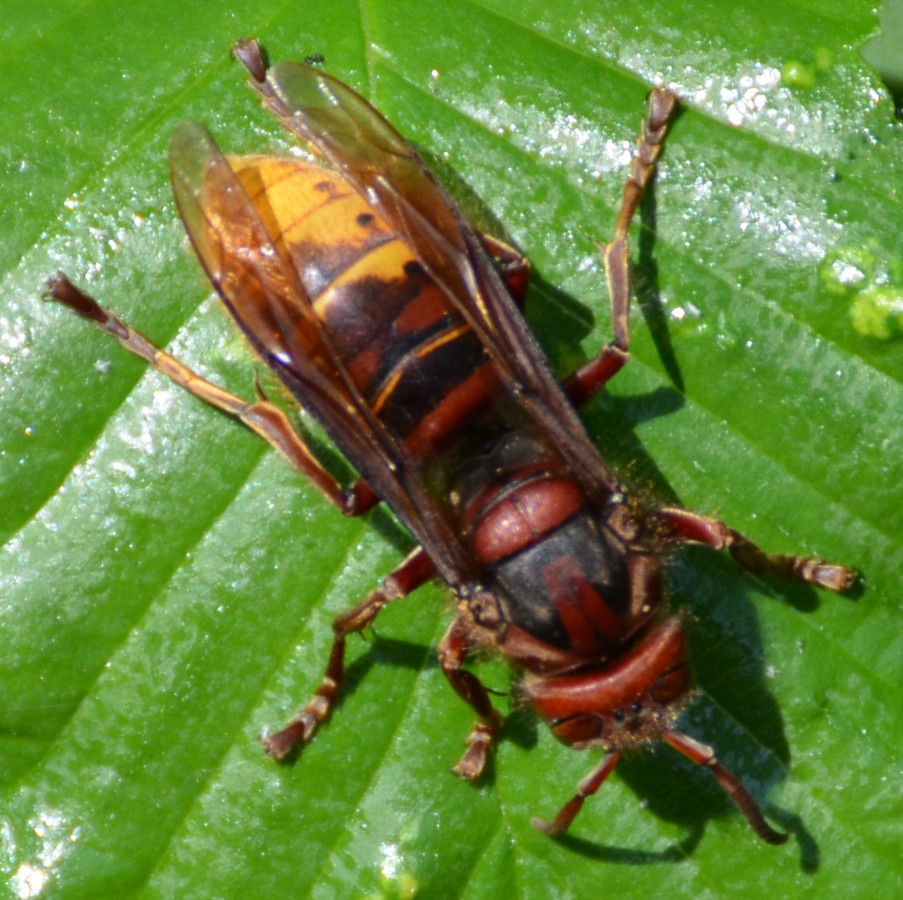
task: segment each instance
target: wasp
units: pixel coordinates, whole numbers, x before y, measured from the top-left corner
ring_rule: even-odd
[[[553,837],[566,831],[588,797],[598,790],[626,751],[659,740],[710,771],[761,839],[777,845],[788,838],[769,825],[751,794],[706,745],[678,729],[678,717],[693,694],[683,615],[667,610],[662,576],[667,553],[680,544],[700,544],[728,552],[747,571],[844,592],[854,581],[852,570],[814,558],[767,553],[721,521],[676,507],[651,505],[630,492],[589,439],[577,411],[628,362],[631,283],[628,230],[655,170],[678,100],[668,89],[653,89],[611,241],[602,250],[612,312],[614,339],[564,381],[559,383],[522,315],[530,264],[508,245],[473,230],[412,146],[358,93],[313,65],[286,62],[269,66],[257,40],[244,39],[232,48],[264,105],[310,150],[310,159],[224,155],[203,125],[188,122],[175,129],[170,148],[171,183],[181,217],[206,274],[254,350],[337,446],[360,476],[347,487],[336,481],[286,415],[261,390],[248,402],[203,379],[98,304],[61,274],[49,281],[48,295],[88,319],[189,392],[241,422],[272,445],[343,514],[356,517],[384,501],[417,541],[417,547],[362,601],[335,619],[333,644],[322,680],[309,703],[282,729],[262,737],[267,752],[280,761],[313,738],[334,707],[342,685],[347,637],[370,627],[382,609],[434,578],[444,583],[455,603],[455,617],[437,650],[442,672],[477,717],[454,772],[470,782],[480,778],[504,722],[482,681],[462,664],[477,651],[501,654],[520,672],[520,691],[558,740],[577,749],[599,749],[602,758],[553,819],[532,822]]]

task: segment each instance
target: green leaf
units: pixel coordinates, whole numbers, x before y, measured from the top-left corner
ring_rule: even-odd
[[[891,896],[901,891],[900,716],[903,667],[898,574],[903,566],[903,350],[892,313],[902,285],[903,139],[889,97],[858,51],[878,27],[868,2],[800,0],[766,16],[761,3],[671,2],[522,2],[231,4],[4,3],[4,130],[0,185],[0,297],[0,717],[0,859],[6,891],[16,897],[237,896],[598,896],[792,896],[802,895]],[[276,766],[256,741],[310,696],[327,659],[331,617],[367,592],[411,545],[386,511],[346,522],[254,437],[164,381],[75,317],[38,301],[46,278],[60,268],[151,337],[221,384],[250,396],[255,364],[221,314],[189,250],[169,194],[164,150],[175,122],[199,118],[230,152],[284,152],[291,142],[257,105],[227,53],[231,41],[257,34],[277,60],[323,53],[330,71],[364,92],[427,156],[480,226],[508,237],[532,258],[536,272],[527,315],[562,372],[590,356],[610,332],[597,243],[610,234],[649,85],[664,81],[685,99],[633,252],[639,266],[632,363],[585,413],[592,436],[637,489],[722,518],[766,547],[819,555],[858,567],[865,581],[855,601],[750,578],[712,552],[681,553],[668,568],[674,601],[688,608],[700,697],[684,717],[687,731],[712,745],[793,839],[781,849],[761,845],[709,778],[665,749],[626,760],[560,843],[531,830],[530,816],[552,816],[597,757],[563,748],[516,703],[489,778],[475,788],[449,776],[472,717],[447,687],[431,653],[451,615],[440,589],[428,588],[383,614],[377,634],[351,642],[349,683],[338,712],[294,765]],[[492,660],[478,666],[491,687],[508,690],[506,667]]]

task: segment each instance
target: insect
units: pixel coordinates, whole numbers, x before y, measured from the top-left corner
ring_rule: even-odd
[[[552,820],[533,820],[540,830],[559,836],[610,774],[624,752],[659,739],[710,771],[761,839],[778,845],[788,837],[769,826],[752,796],[706,745],[677,729],[677,718],[692,695],[683,616],[666,610],[661,577],[668,549],[691,542],[726,551],[747,571],[843,591],[854,582],[851,570],[813,558],[767,553],[718,520],[674,507],[651,506],[630,493],[593,445],[575,411],[605,385],[628,360],[631,281],[627,232],[656,166],[678,99],[665,89],[655,89],[626,184],[613,238],[603,249],[615,338],[561,384],[556,379],[521,315],[530,265],[511,248],[474,231],[410,145],[358,93],[315,67],[289,62],[269,66],[257,41],[245,39],[232,48],[265,104],[310,150],[314,160],[225,156],[200,124],[182,124],[171,139],[170,170],[175,199],[196,253],[222,300],[259,356],[324,429],[361,476],[348,488],[338,484],[282,411],[260,391],[248,402],[200,378],[59,275],[49,282],[48,295],[88,319],[191,393],[237,419],[275,447],[344,514],[356,517],[383,500],[419,544],[366,598],[334,620],[332,650],[315,696],[285,728],[262,738],[267,751],[279,760],[312,739],[333,708],[343,681],[346,638],[371,626],[380,611],[434,577],[443,581],[455,602],[456,616],[437,649],[443,673],[477,717],[454,772],[470,782],[480,777],[503,724],[484,684],[462,664],[477,650],[499,653],[523,673],[519,689],[558,740],[577,749],[601,749],[602,758]]]

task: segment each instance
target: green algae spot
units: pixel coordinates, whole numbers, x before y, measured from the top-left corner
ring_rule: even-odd
[[[903,336],[903,259],[887,257],[886,251],[874,241],[856,245],[849,244],[833,248],[825,257],[819,269],[819,279],[822,289],[830,295],[848,301],[851,323],[854,331],[862,337],[880,340],[889,340]]]
[[[872,286],[856,295],[850,310],[851,319],[854,330],[862,336],[881,340],[889,340],[903,335],[903,290],[894,287]]]

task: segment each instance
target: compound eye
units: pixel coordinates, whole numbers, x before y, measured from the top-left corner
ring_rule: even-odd
[[[649,693],[653,701],[663,706],[669,705],[684,695],[688,689],[690,678],[690,671],[687,663],[680,663],[658,677]]]
[[[551,729],[556,738],[563,743],[570,745],[582,743],[598,739],[603,736],[604,726],[602,720],[595,716],[584,714],[579,714],[559,721],[552,724]]]

